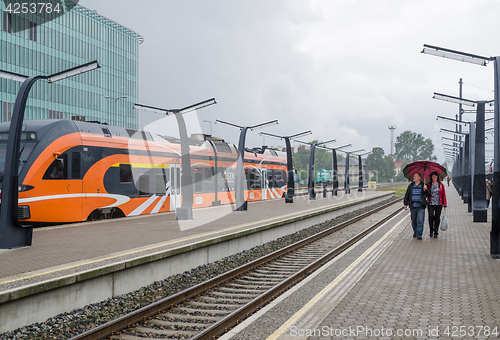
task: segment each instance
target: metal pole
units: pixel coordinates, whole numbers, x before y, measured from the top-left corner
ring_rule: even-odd
[[[358,156],[359,166],[359,179],[358,188],[358,192],[362,192],[363,190],[363,174],[362,163],[362,159],[360,155]]]
[[[350,194],[349,179],[349,163],[350,153],[348,152],[346,153],[345,172],[345,182],[344,180],[345,192],[346,194]]]
[[[460,78],[459,83],[459,98],[462,98],[462,93],[463,83],[462,78]],[[459,104],[459,121],[462,122],[462,116],[463,112],[462,108],[462,104]],[[459,124],[459,132],[462,132],[462,126],[463,125]],[[459,140],[460,141],[462,141],[462,137],[460,135]]]
[[[338,180],[338,169],[337,158],[337,154],[335,149],[332,149],[332,155],[333,159],[332,160],[333,164],[332,169],[332,179],[333,183],[332,196],[337,196],[338,189],[339,185]]]
[[[287,192],[285,196],[285,203],[293,203],[294,189],[295,184],[294,179],[293,167],[292,158],[292,151],[290,139],[289,137],[284,137],[285,141],[287,153],[287,172],[288,176],[287,187]]]
[[[469,193],[468,208],[468,212],[473,212],[473,195],[474,181],[475,159],[475,145],[476,141],[475,139],[476,135],[475,128],[475,122],[471,122],[469,125],[469,171],[470,177],[469,175],[470,182]],[[484,162],[483,165],[484,168]]]
[[[473,177],[473,192],[472,196],[473,200],[473,222],[487,222],[486,191],[485,158],[485,102],[478,102],[476,115],[475,138],[474,174]]]
[[[178,220],[188,220],[193,218],[192,211],[193,202],[194,202],[193,196],[194,192],[191,166],[190,151],[186,125],[182,113],[178,112],[174,112],[176,118],[178,123],[179,131],[181,142],[181,161],[182,171],[181,176],[182,198],[182,205],[176,209],[176,216]]]
[[[244,196],[244,182],[245,178],[244,167],[245,140],[248,127],[244,127],[241,129],[238,147],[238,151],[237,168],[235,188],[236,204],[236,211],[247,211],[247,202]]]
[[[470,195],[470,167],[469,163],[470,151],[470,135],[468,134],[466,135],[465,136],[464,153],[463,162],[463,170],[462,174],[463,182],[463,194],[462,198],[464,203],[467,204],[469,203]]]
[[[215,191],[214,189],[215,195],[215,199],[212,203],[212,206],[216,206],[221,205],[221,201],[219,200],[218,199],[218,160],[217,151],[215,145],[212,140],[207,140],[210,144],[212,147],[214,154],[214,179]]]
[[[311,147],[310,155],[309,174],[308,187],[309,195],[309,199],[311,200],[315,200],[316,198],[316,194],[314,189],[315,179],[315,152],[316,144],[312,144]]]
[[[5,161],[4,175],[2,185],[2,202],[0,205],[0,249],[9,249],[27,246],[31,246],[32,242],[32,227],[25,227],[21,226],[17,217],[18,205],[19,167],[21,136],[26,104],[30,90],[36,81],[40,79],[48,78],[44,76],[32,76],[24,81],[17,95],[9,131]]]
[[[494,169],[492,195],[492,228],[490,234],[490,253],[493,258],[498,259],[500,258],[500,209],[499,205],[500,191],[500,105],[499,101],[500,99],[500,71],[499,67],[500,57],[495,57],[494,60]]]

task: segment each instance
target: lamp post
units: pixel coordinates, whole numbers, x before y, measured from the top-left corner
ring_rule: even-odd
[[[336,142],[335,138],[331,140],[319,143],[302,142],[297,140],[295,141],[297,142],[310,145],[311,146],[310,157],[309,168],[308,181],[308,185],[309,199],[311,200],[315,200],[316,198],[316,194],[314,189],[315,181],[315,150],[318,145],[323,145]]]
[[[333,185],[332,192],[332,196],[337,196],[338,192],[338,173],[337,154],[337,150],[344,148],[353,146],[351,144],[347,144],[336,148],[331,148],[323,146],[320,147],[326,149],[333,151],[332,152],[332,187]]]
[[[349,159],[351,155],[351,154],[364,151],[364,149],[360,149],[358,150],[347,152],[348,151],[339,150],[337,151],[343,152],[346,154],[345,173],[345,177],[344,184],[345,192],[346,194],[350,194],[349,168]]]
[[[269,136],[285,140],[286,147],[287,153],[287,192],[285,196],[285,203],[293,203],[294,189],[295,184],[294,181],[294,177],[292,159],[292,154],[291,141],[292,139],[302,137],[313,133],[309,130],[307,131],[288,136],[281,136],[264,132],[261,132],[260,135],[265,136]]]
[[[182,170],[181,174],[182,202],[181,207],[176,208],[176,218],[179,220],[188,220],[193,218],[192,211],[194,190],[193,189],[193,182],[191,168],[190,150],[186,126],[183,114],[216,104],[215,98],[214,98],[179,109],[165,109],[139,104],[134,104],[134,109],[168,115],[170,114],[174,114],[178,124],[181,146],[181,162]]]
[[[471,186],[471,190],[469,194],[468,207],[469,212],[473,212],[473,222],[487,222],[486,187],[482,184],[486,182],[486,177],[484,164],[485,160],[485,108],[486,104],[492,104],[493,101],[476,101],[435,93],[434,98],[469,106],[476,107],[476,122],[469,122],[469,144],[470,172],[471,176],[470,180]],[[438,118],[458,123],[452,119],[440,116]]]
[[[32,242],[32,227],[22,227],[17,217],[18,204],[19,166],[21,136],[26,105],[30,91],[35,82],[42,79],[52,83],[87,72],[94,70],[100,67],[97,60],[75,67],[47,76],[26,76],[6,71],[0,71],[0,77],[12,80],[23,82],[16,98],[9,133],[7,144],[7,150],[5,158],[5,166],[2,187],[2,203],[0,206],[0,249],[8,249],[26,246],[30,246]]]
[[[263,128],[267,126],[278,124],[278,120],[275,120],[251,126],[242,126],[235,124],[219,120],[216,120],[215,123],[219,123],[241,130],[240,134],[238,148],[237,169],[236,176],[235,191],[236,203],[236,207],[235,211],[247,211],[247,202],[244,196],[244,181],[245,177],[244,168],[244,159],[245,147],[246,135],[248,130],[253,131],[257,129]]]
[[[212,138],[212,122],[209,120],[204,120],[202,121],[210,124],[210,135]]]
[[[358,193],[363,191],[363,177],[362,160],[362,156],[371,154],[374,151],[370,151],[362,154],[358,154],[359,172]]]
[[[500,102],[500,68],[499,66],[500,56],[490,57],[486,57],[462,52],[443,48],[429,45],[424,45],[423,53],[429,54],[442,57],[471,63],[483,66],[487,66],[488,62],[492,61],[494,65],[494,167],[492,197],[492,225],[490,235],[490,254],[495,259],[500,259],[500,209],[499,205],[500,193]]]

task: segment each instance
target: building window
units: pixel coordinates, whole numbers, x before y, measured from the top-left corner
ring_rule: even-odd
[[[10,121],[11,121],[12,115],[12,103],[6,102],[2,102],[1,108],[2,120],[3,122]]]
[[[29,39],[32,41],[36,42],[37,40],[37,27],[38,25],[36,23],[29,21]]]
[[[52,110],[48,110],[48,119],[64,119],[64,113],[59,111]]]
[[[2,19],[3,24],[2,27],[3,31],[8,33],[12,33],[12,14],[4,11],[2,13],[3,18]]]

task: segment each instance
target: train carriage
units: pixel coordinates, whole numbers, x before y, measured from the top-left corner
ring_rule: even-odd
[[[180,143],[165,137],[154,136],[147,132],[109,126],[101,123],[60,120],[29,120],[24,123],[21,145],[19,186],[19,219],[25,224],[51,224],[150,214],[173,211],[182,204],[182,191],[181,178],[182,172]],[[235,202],[234,189],[237,151],[235,146],[221,141],[190,140],[191,169],[193,178],[194,208]],[[269,149],[261,153],[245,152],[245,170],[247,187],[244,195],[248,201],[253,201],[283,197],[286,190],[286,156]],[[6,146],[10,123],[0,123],[0,172],[4,169]]]

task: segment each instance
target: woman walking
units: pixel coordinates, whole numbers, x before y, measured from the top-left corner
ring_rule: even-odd
[[[433,238],[438,238],[439,225],[441,216],[442,209],[447,207],[445,188],[444,184],[440,181],[439,176],[437,172],[433,172],[431,175],[431,181],[429,184],[430,195],[428,198],[428,213],[429,217],[430,237]]]

